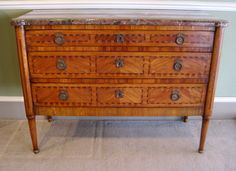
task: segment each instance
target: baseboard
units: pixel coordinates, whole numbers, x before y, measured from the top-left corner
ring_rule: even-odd
[[[213,120],[214,118],[217,119],[236,119],[236,97],[216,97],[215,100],[213,114]]]
[[[26,119],[25,117],[25,113],[23,101],[23,97],[19,96],[0,96],[0,119]],[[236,97],[216,97],[215,99],[214,110],[213,119],[236,119]],[[76,117],[70,117],[70,119],[74,119]],[[104,118],[103,116],[104,119],[109,118],[109,117]],[[86,119],[86,117],[82,117],[85,119]],[[147,119],[146,116],[145,119]]]

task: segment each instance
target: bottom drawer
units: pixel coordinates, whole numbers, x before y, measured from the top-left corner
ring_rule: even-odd
[[[156,85],[148,84],[140,84],[124,85],[120,84],[112,85],[101,85],[95,84],[88,85],[66,84],[32,84],[33,101],[36,106],[70,106],[89,107],[87,106],[96,107],[203,107],[205,99],[206,91],[206,85],[202,84],[154,84]]]

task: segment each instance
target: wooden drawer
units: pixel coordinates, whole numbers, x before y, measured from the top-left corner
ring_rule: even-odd
[[[33,96],[33,100],[36,105],[41,104],[48,106],[49,105],[56,105],[56,106],[70,103],[71,105],[79,103],[80,104],[84,104],[91,103],[92,99],[92,92],[91,87],[82,87],[70,85],[70,86],[64,85],[66,86],[54,86],[43,85],[39,86],[33,86],[32,89]]]
[[[143,100],[142,95],[143,97],[143,88],[139,87],[133,87],[127,88],[129,87],[124,87],[120,85],[120,87],[103,87],[97,88],[97,103],[103,105],[111,105],[122,104],[127,105],[132,104],[130,105],[137,104],[141,104]]]
[[[148,52],[144,53],[128,53],[108,52],[104,53],[98,52],[49,52],[28,52],[30,73],[32,78],[63,78],[67,79],[74,78],[208,78],[211,59],[211,53],[183,53],[177,52],[173,53],[169,52],[149,53]]]
[[[160,84],[151,85],[145,84],[116,84],[112,85],[102,84],[104,85],[94,84],[85,85],[71,84],[33,84],[32,88],[33,98],[34,104],[38,106],[77,106],[110,107],[153,107],[204,107],[204,102],[206,90],[206,85],[202,84],[166,84],[168,85]]]
[[[117,55],[97,56],[96,59],[96,71],[98,75],[101,74],[101,75],[105,74],[120,75],[131,75],[135,74],[136,75],[140,75],[144,74],[144,56],[126,55],[123,53],[125,55]]]
[[[28,47],[36,46],[39,47],[48,47],[46,46],[55,47],[59,47],[90,46],[143,46],[149,46],[181,47],[179,48],[188,47],[199,47],[204,48],[208,47],[211,48],[213,44],[214,32],[198,31],[140,31],[134,30],[130,31],[112,30],[30,30],[26,32],[26,42]]]
[[[207,78],[209,74],[211,59],[211,54],[209,53],[157,53],[157,55],[150,56],[149,61],[149,74],[155,77],[177,78]]]
[[[29,61],[30,73],[32,77],[42,77],[46,78],[55,77],[63,77],[65,78],[72,74],[76,75],[80,74],[82,75],[87,73],[87,74],[91,73],[91,58],[90,56],[74,54],[72,53],[62,53],[58,54],[57,52],[47,52],[43,53],[29,53]]]
[[[178,85],[171,85],[171,86],[167,84],[168,85],[163,86],[151,87],[148,89],[148,104],[164,105],[168,105],[167,104],[171,106],[174,105],[178,105],[179,107],[189,105],[203,104],[204,102],[206,90],[206,87],[204,86],[198,86]]]

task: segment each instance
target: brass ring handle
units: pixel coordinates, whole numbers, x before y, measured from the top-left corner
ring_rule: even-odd
[[[173,66],[173,69],[176,71],[181,71],[181,70],[183,66],[181,62],[182,61],[176,60]]]
[[[68,92],[65,90],[60,90],[59,93],[58,98],[59,96],[59,99],[64,101],[67,100],[68,100],[69,96]]]
[[[67,66],[63,58],[59,58],[57,61],[56,66],[58,70],[64,70],[68,67]]]
[[[181,45],[183,45],[185,40],[184,35],[182,34],[178,34],[176,37],[176,41],[175,39],[176,44]]]
[[[172,101],[176,101],[180,99],[180,95],[179,91],[175,91],[177,90],[171,92],[171,96],[170,97]]]
[[[57,45],[61,45],[64,44],[65,40],[64,39],[64,35],[61,33],[55,33],[54,37],[54,41]]]
[[[115,93],[115,97],[118,98],[123,98],[124,96],[124,91],[122,90],[116,90]]]
[[[116,37],[116,42],[119,43],[123,43],[125,39],[124,37],[125,36],[121,34],[117,34]]]
[[[124,67],[125,63],[124,60],[120,59],[116,59],[115,62],[115,66],[118,68]]]

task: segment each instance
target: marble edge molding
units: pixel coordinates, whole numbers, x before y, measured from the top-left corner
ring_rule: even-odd
[[[15,0],[9,1],[0,1],[0,9],[70,9],[85,8],[89,8],[93,9],[98,8],[109,9],[113,8],[122,9],[165,9],[188,10],[196,10],[219,11],[236,11],[236,2],[215,2],[193,1],[175,1],[171,0],[164,1],[146,0],[148,1],[134,0],[131,1],[127,0],[122,0],[118,2],[114,0],[104,0],[100,1],[94,0],[86,1],[88,0],[76,0],[78,1],[71,0],[57,1],[53,0],[43,1],[24,0],[19,1]]]
[[[91,18],[87,19],[56,19],[58,20],[50,19],[31,19],[13,18],[11,24],[14,26],[19,26],[40,25],[81,25],[85,24],[98,25],[144,25],[161,26],[165,25],[180,26],[196,25],[197,26],[209,26],[222,27],[226,27],[229,23],[225,20],[177,20],[155,19],[127,19],[123,18],[119,19],[108,19],[110,18],[94,19]]]

